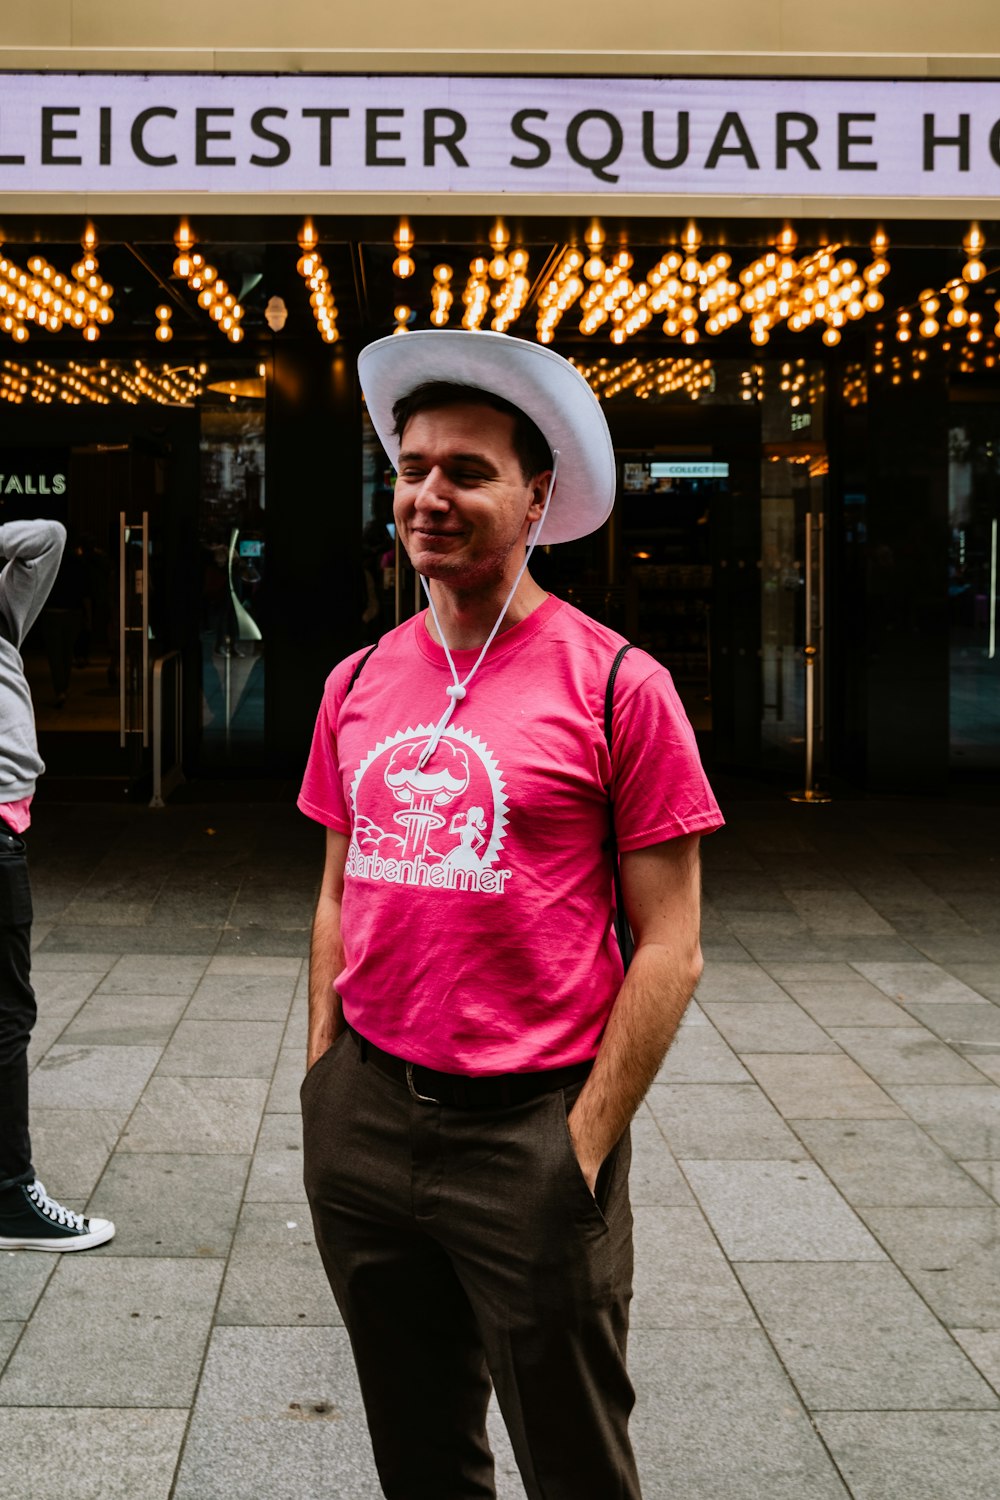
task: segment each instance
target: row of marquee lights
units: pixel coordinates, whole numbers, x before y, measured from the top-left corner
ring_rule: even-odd
[[[798,237],[787,227],[771,249],[730,278],[732,259],[725,251],[700,260],[702,235],[694,223],[685,229],[680,250],[668,250],[640,283],[632,281],[633,255],[624,247],[604,260],[605,230],[594,220],[585,237],[589,255],[574,246],[565,251],[537,298],[536,338],[550,344],[563,317],[578,304],[580,332],[589,337],[610,322],[610,340],[619,346],[664,313],[663,333],[693,346],[704,332],[714,337],[747,318],[753,344],[766,345],[774,328],[783,322],[794,333],[819,324],[828,347],[839,343],[845,326],[885,307],[880,284],[890,272],[887,236],[880,230],[871,240],[872,261],[862,270],[834,244],[795,258]],[[113,319],[112,288],[99,274],[94,227],[87,225],[81,255],[68,278],[37,254],[25,270],[0,255],[0,328],[20,344],[28,341],[30,324],[54,333],[68,323],[92,342]],[[510,234],[499,219],[490,234],[492,257],[474,257],[462,295],[464,329],[480,329],[492,308],[491,328],[504,333],[519,319],[531,292],[528,251],[510,248]],[[916,307],[897,310],[897,341],[936,338],[943,326],[963,333],[971,345],[983,338],[983,312],[967,305],[970,291],[987,279],[982,231],[973,223],[963,240],[967,261],[960,276],[921,293]],[[232,343],[242,342],[244,309],[215,269],[195,247],[195,238],[184,220],[175,233],[174,274],[197,293],[198,302]],[[321,337],[330,344],[339,338],[335,297],[312,222],[307,220],[298,238],[302,252],[297,263]],[[448,324],[454,299],[453,268],[444,262],[434,268],[430,320],[437,328]],[[395,232],[394,275],[405,281],[416,272],[414,233],[404,218]],[[171,306],[162,303],[156,308],[158,341],[172,339]],[[401,302],[394,309],[397,333],[406,333],[413,320],[413,309]],[[1000,298],[995,299],[995,333],[1000,334]]]
[[[31,365],[12,360],[0,360],[0,400],[19,406],[22,402],[108,405],[115,401],[134,406],[146,401],[164,405],[192,405],[205,394],[208,366],[150,366],[139,358],[127,365],[104,359],[89,367],[71,359],[63,369],[37,359]],[[686,356],[641,359],[635,356],[616,361],[601,357],[591,364],[570,358],[602,401],[629,391],[638,399],[681,397],[696,401],[716,390],[716,371],[711,359]],[[825,387],[823,367],[818,362],[798,357],[772,369],[756,362],[739,373],[739,396],[744,402],[764,401],[766,388],[775,382],[792,409],[814,405],[823,398]],[[872,364],[848,363],[841,375],[843,399],[853,408],[868,401],[870,378],[886,376],[897,387],[907,379],[919,380],[930,354],[925,344],[893,352],[881,329],[873,344]],[[974,349],[945,337],[940,348],[953,354],[958,373],[974,373],[979,367],[992,370],[1000,364],[997,340],[990,336]],[[262,395],[266,366],[259,366],[257,382],[228,381],[228,399],[234,403],[241,395]],[[207,388],[227,395],[226,381]],[[241,387],[254,384],[252,392]]]
[[[686,228],[679,249],[666,252],[640,283],[630,279],[635,257],[624,247],[604,260],[605,233],[596,220],[584,236],[589,254],[572,245],[564,252],[537,299],[536,338],[551,344],[560,321],[576,305],[580,314],[579,331],[589,337],[610,323],[610,341],[619,346],[663,315],[663,334],[693,346],[704,332],[714,337],[747,318],[753,344],[765,346],[774,328],[784,323],[793,333],[821,325],[826,346],[837,346],[847,324],[884,310],[885,300],[880,285],[890,273],[888,236],[880,229],[871,240],[872,260],[862,269],[834,243],[795,258],[798,240],[794,230],[786,227],[773,247],[730,278],[732,258],[723,251],[701,260],[702,235],[694,223]],[[462,295],[462,327],[479,330],[492,307],[492,329],[505,332],[521,313],[530,293],[527,251],[508,251],[509,235],[500,219],[489,236],[494,258],[474,257]],[[930,288],[920,295],[917,330],[923,339],[936,337],[941,326],[936,317],[946,296],[949,304],[945,322],[976,344],[982,336],[983,312],[966,306],[970,289],[987,278],[982,231],[974,223],[962,241],[967,258],[962,273],[938,291]],[[443,262],[433,269],[430,322],[439,328],[448,324],[453,300],[454,268]],[[405,281],[416,272],[414,233],[404,218],[394,236],[396,276]],[[897,338],[903,343],[912,337],[913,309],[902,308],[897,312]],[[401,302],[395,308],[396,333],[405,333],[413,320],[412,308]],[[1000,336],[1000,297],[994,302],[995,332]]]
[[[208,366],[154,367],[139,359],[127,364],[102,359],[96,365],[87,366],[72,360],[60,370],[43,360],[35,360],[31,365],[4,358],[0,363],[0,400],[19,406],[26,401],[44,405],[62,402],[68,405],[110,405],[115,401],[134,406],[146,401],[162,405],[190,405],[203,395]]]
[[[89,225],[82,239],[82,254],[67,277],[39,255],[32,255],[24,269],[5,256],[0,256],[0,329],[21,345],[28,341],[31,325],[55,334],[66,324],[78,330],[89,343],[98,339],[102,327],[112,322],[114,316],[110,301],[114,289],[102,278],[95,250],[97,236]]]

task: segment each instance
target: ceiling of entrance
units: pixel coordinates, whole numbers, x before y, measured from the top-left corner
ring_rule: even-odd
[[[842,347],[855,356],[878,342],[995,361],[1000,299],[1000,224],[805,221],[800,223],[624,221],[609,215],[600,220],[354,220],[117,220],[87,226],[63,221],[9,222],[0,227],[0,397],[39,399],[63,399],[186,402],[210,385],[226,396],[218,371],[252,384],[275,339],[313,340],[352,348],[388,333],[427,326],[489,328],[551,344],[593,370],[604,395],[614,393],[612,372],[642,362],[757,353],[771,343],[783,357],[821,354]]]

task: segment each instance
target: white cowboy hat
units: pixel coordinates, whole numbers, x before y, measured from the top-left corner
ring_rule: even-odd
[[[389,335],[363,348],[358,360],[359,376],[373,426],[392,464],[398,464],[399,440],[393,433],[393,405],[423,383],[442,381],[490,392],[514,404],[535,423],[552,449],[559,452],[557,481],[541,538],[545,545],[586,536],[602,525],[611,513],[616,493],[616,467],[613,447],[604,412],[586,380],[570,362],[546,347],[501,333],[459,330],[416,330],[400,336]]]

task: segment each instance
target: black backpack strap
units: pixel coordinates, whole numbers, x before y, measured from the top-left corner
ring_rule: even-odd
[[[629,967],[634,950],[634,940],[626,915],[620,873],[620,861],[615,827],[613,801],[609,795],[610,850],[612,859],[615,901],[615,929],[625,969]],[[627,643],[620,648],[613,661],[606,686],[604,712],[604,727],[609,757],[612,753],[612,742],[614,687],[620,666],[631,645]]]
[[[352,690],[365,665],[372,654],[377,648],[377,643],[367,650],[357,663],[353,671],[344,695],[346,697]]]

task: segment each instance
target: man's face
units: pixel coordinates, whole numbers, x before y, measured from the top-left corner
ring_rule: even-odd
[[[416,414],[403,431],[393,509],[396,526],[413,566],[423,575],[463,589],[488,589],[513,577],[522,561],[528,528],[541,516],[549,477],[546,472],[526,482],[513,446],[515,419],[480,403],[471,402]]]

